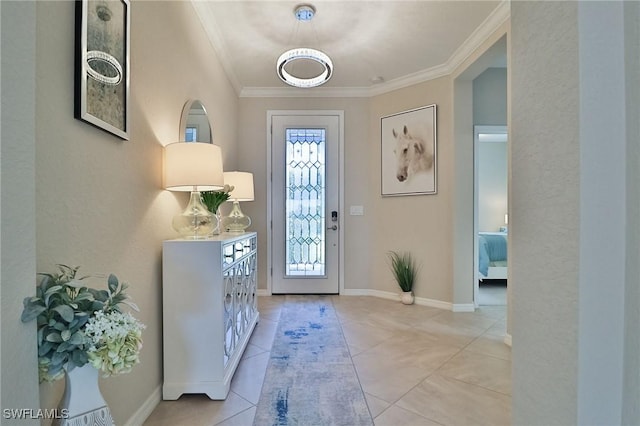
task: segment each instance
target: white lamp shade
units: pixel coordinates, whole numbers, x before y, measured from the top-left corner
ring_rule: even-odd
[[[232,186],[235,188],[230,192],[230,199],[236,201],[254,201],[254,192],[253,177],[252,173],[246,172],[232,171],[234,172],[224,172],[224,184]]]
[[[164,170],[165,188],[174,191],[191,191],[195,190],[202,191],[218,190],[224,188],[224,180],[221,147],[209,143],[189,142],[179,142],[167,145],[164,149]]]

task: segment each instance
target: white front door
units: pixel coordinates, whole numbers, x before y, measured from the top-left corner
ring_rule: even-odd
[[[271,168],[272,174],[271,191],[271,278],[273,294],[339,294],[339,245],[341,214],[339,203],[339,161],[340,115],[335,114],[301,115],[271,113]]]

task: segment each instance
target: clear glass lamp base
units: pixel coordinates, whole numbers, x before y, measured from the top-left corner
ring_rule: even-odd
[[[184,211],[173,218],[172,227],[179,233],[182,238],[191,239],[203,239],[211,235],[218,226],[218,219],[213,213],[209,212],[202,202],[199,191],[193,191],[188,205]]]
[[[229,214],[222,219],[222,228],[229,232],[243,232],[250,226],[251,222],[250,217],[244,215],[240,208],[238,201],[234,201],[232,210]]]

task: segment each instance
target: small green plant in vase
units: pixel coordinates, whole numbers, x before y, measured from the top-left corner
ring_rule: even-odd
[[[215,215],[218,220],[218,224],[215,231],[214,229],[214,234],[220,234],[220,219],[221,221],[220,213],[218,210],[220,206],[230,198],[230,192],[235,188],[230,185],[225,185],[223,189],[215,191],[205,191],[201,192],[201,197],[203,202],[209,211]]]
[[[390,265],[392,273],[397,283],[403,292],[401,299],[404,304],[412,304],[414,301],[412,290],[418,272],[418,268],[410,253],[400,253],[393,251],[388,253],[391,264]]]

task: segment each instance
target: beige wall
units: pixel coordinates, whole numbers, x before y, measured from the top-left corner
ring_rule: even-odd
[[[414,292],[419,297],[451,302],[451,253],[444,249],[450,242],[451,225],[450,221],[451,165],[451,87],[449,78],[442,78],[409,88],[371,98],[244,98],[240,99],[239,168],[254,173],[256,200],[251,203],[243,203],[243,208],[252,218],[252,228],[260,234],[259,250],[266,254],[266,191],[267,137],[266,118],[268,110],[345,110],[344,160],[345,164],[343,222],[345,233],[345,290],[377,290],[395,293],[400,292],[389,271],[386,253],[390,250],[406,250],[415,254],[422,267]],[[438,104],[438,172],[439,186],[437,195],[406,197],[380,197],[380,117],[397,112],[434,103]],[[264,254],[259,260],[259,288],[267,288],[267,258]],[[364,205],[364,216],[349,216],[350,205]]]
[[[377,139],[370,137],[368,130],[369,116],[368,99],[358,98],[240,98],[238,169],[254,173],[255,202],[243,203],[242,208],[252,219],[251,229],[257,231],[259,236],[259,257],[258,274],[259,288],[266,290],[267,286],[267,182],[266,170],[267,162],[267,110],[344,110],[344,158],[345,166],[344,189],[345,205],[342,209],[342,213],[345,238],[346,267],[344,268],[346,289],[370,288],[370,252],[371,240],[370,225],[374,214],[371,202],[372,181],[370,179],[370,165],[366,154],[372,149],[372,145],[378,144]],[[348,216],[349,205],[364,205],[365,216]]]
[[[481,74],[473,80],[473,113],[474,125],[507,125],[507,68],[500,68],[492,67],[487,69]]]
[[[510,247],[513,308],[513,424],[577,424],[577,365],[578,312],[576,306],[578,298],[579,234],[579,117],[576,109],[579,102],[577,42],[578,37],[577,2],[548,3],[544,8],[534,2],[515,3],[512,7],[512,123],[511,133],[513,178],[511,195],[512,219],[510,224],[512,239]],[[546,22],[545,31],[539,31],[538,22]],[[531,53],[545,51],[545,60]],[[547,58],[554,58],[555,66],[549,67]],[[541,101],[529,102],[534,97]]]
[[[513,424],[639,424],[638,403],[639,351],[637,331],[638,283],[637,162],[638,122],[638,7],[620,2],[512,2],[512,133],[512,237],[510,271],[513,282],[513,412]],[[625,20],[627,13],[635,18]]]
[[[474,194],[473,101],[473,80],[494,64],[508,52],[507,39],[509,35],[509,23],[505,22],[478,47],[452,74],[453,106],[452,110],[453,124],[453,142],[454,147],[453,168],[452,207],[451,211],[452,221],[453,262],[452,289],[454,307],[459,306],[473,309],[474,273],[472,266],[474,262],[474,229],[473,225],[474,203]]]
[[[111,272],[130,283],[130,293],[141,309],[138,316],[147,325],[140,364],[130,374],[101,380],[101,389],[112,410],[117,424],[122,424],[134,414],[162,382],[161,318],[161,257],[162,241],[176,236],[170,225],[172,217],[187,203],[187,194],[175,194],[162,190],[162,146],[178,140],[180,118],[183,105],[189,97],[201,99],[212,120],[214,142],[222,146],[226,167],[234,167],[236,159],[237,99],[210,44],[206,41],[204,32],[189,2],[131,2],[131,138],[127,142],[73,118],[74,1],[37,2],[37,76],[36,179],[37,271],[51,271],[56,263],[80,265],[86,274],[106,274]],[[44,407],[53,407],[57,404],[62,386],[41,385],[41,397]],[[96,280],[94,285],[104,285],[104,280]]]
[[[640,179],[640,121],[632,117],[640,117],[640,82],[637,77],[640,73],[640,2],[627,2],[624,6],[624,24],[626,68],[625,73],[626,117],[632,118],[626,121],[627,143],[626,161],[627,183],[626,187],[627,205],[626,210],[628,235],[627,246],[625,306],[625,324],[624,377],[622,425],[640,424],[640,353],[640,335],[637,331],[637,324],[640,324],[640,287],[637,282],[640,272],[640,187],[637,183]]]
[[[505,225],[504,219],[507,212],[507,146],[506,142],[479,142],[476,152],[478,157],[477,162],[478,167],[477,174],[478,197],[477,202],[478,224],[478,230],[481,232],[485,231],[496,232]]]
[[[498,231],[500,227],[504,226],[504,215],[507,211],[507,143],[480,143],[477,148],[478,158],[478,211],[478,230],[483,231]],[[507,125],[507,68],[491,68],[486,70],[473,80],[473,114],[474,126],[483,125]]]
[[[350,290],[367,290],[394,293],[400,292],[389,271],[386,253],[390,250],[405,250],[414,253],[422,266],[414,291],[417,297],[442,302],[468,305],[473,301],[472,261],[460,267],[468,277],[458,299],[454,301],[453,278],[455,250],[453,240],[454,183],[462,179],[471,190],[465,199],[471,209],[473,205],[473,174],[463,174],[472,168],[454,165],[455,152],[453,137],[453,86],[452,77],[448,76],[369,98],[240,98],[238,169],[254,172],[256,199],[253,203],[244,203],[242,208],[252,217],[252,228],[260,234],[259,246],[262,253],[266,253],[266,190],[267,186],[266,175],[266,115],[268,110],[345,110],[345,205],[343,209],[345,232],[345,289]],[[437,155],[438,191],[436,195],[401,197],[381,197],[380,154],[380,117],[430,104],[437,104],[438,151]],[[507,27],[503,26],[483,44],[459,69],[464,70],[503,37]],[[267,258],[264,254],[259,260],[259,288],[267,288]],[[350,205],[364,205],[365,216],[348,216]],[[473,163],[473,134],[469,130],[469,159],[471,167]],[[472,250],[472,223],[470,218],[466,218],[469,228],[466,238]],[[502,40],[497,53],[504,55],[506,43]],[[495,59],[491,59],[473,78],[486,69]]]
[[[0,404],[1,409],[39,408],[38,393],[36,330],[34,324],[21,324],[22,299],[34,291],[36,233],[34,224],[36,219],[35,182],[36,120],[35,116],[36,98],[35,64],[36,60],[36,47],[35,26],[36,8],[34,2],[0,2],[2,54],[1,58],[2,78],[2,114],[1,119],[2,139],[0,143],[0,224],[0,296],[1,329],[0,350],[1,369]],[[37,425],[39,420],[5,419],[3,414],[0,420],[1,425]]]
[[[419,297],[452,303],[452,223],[451,219],[453,167],[452,118],[453,101],[451,78],[447,76],[374,97],[371,101],[369,128],[372,148],[367,158],[370,170],[369,192],[371,201],[369,220],[372,244],[370,257],[371,289],[394,292],[399,290],[388,268],[387,252],[391,250],[411,252],[421,266],[417,282],[414,287],[414,294]],[[381,197],[380,142],[380,117],[430,104],[437,104],[437,194],[433,195],[398,197]]]

